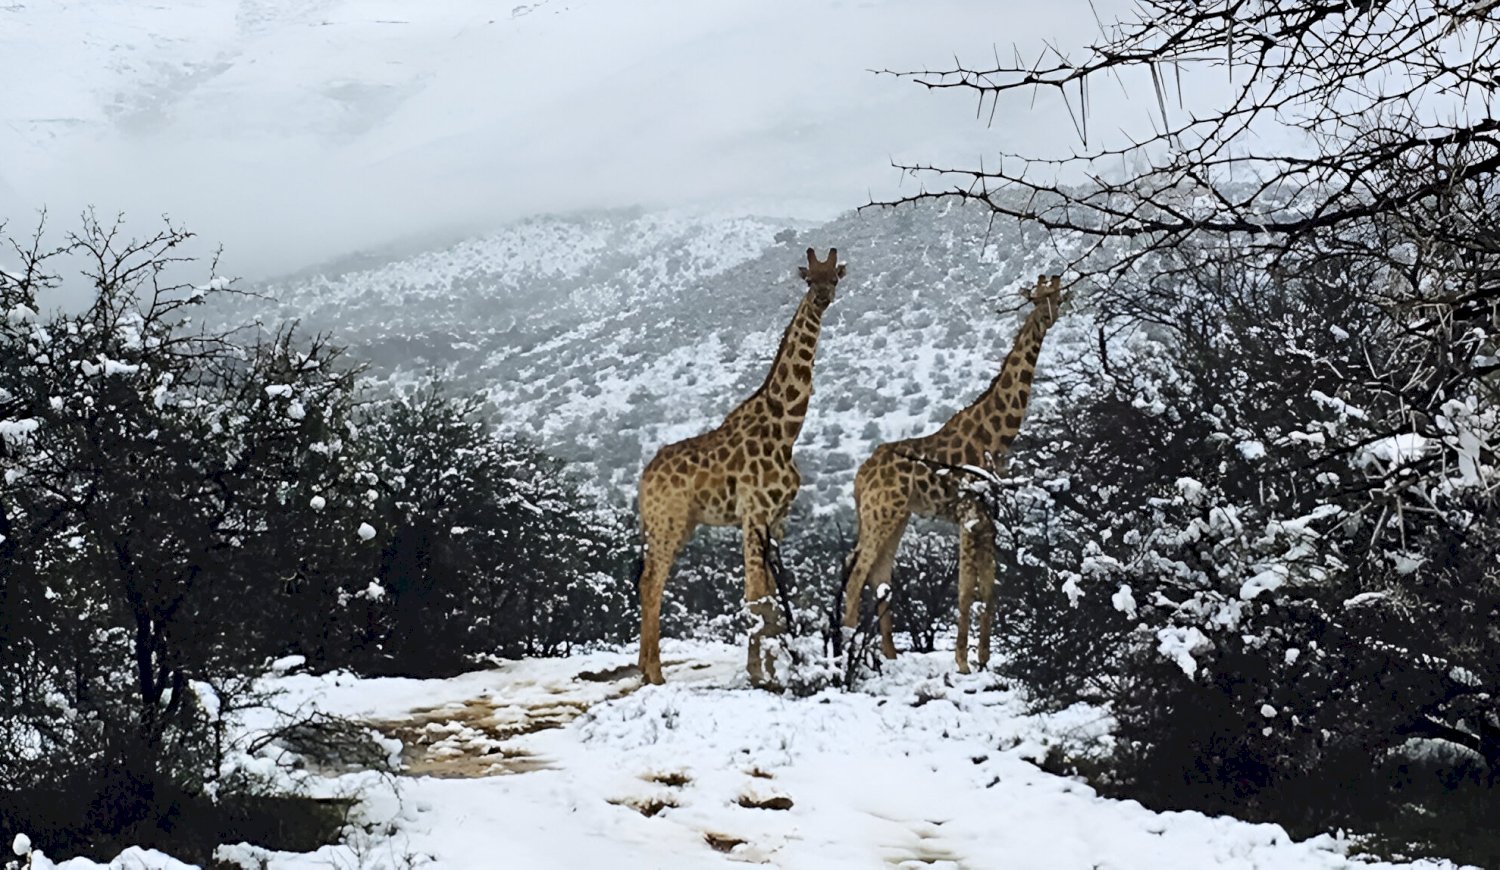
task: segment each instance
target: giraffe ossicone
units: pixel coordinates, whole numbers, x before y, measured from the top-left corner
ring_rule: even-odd
[[[823,260],[809,247],[806,264],[797,270],[807,289],[782,338],[766,379],[757,391],[727,415],[722,424],[706,433],[662,447],[641,472],[638,501],[644,539],[639,587],[641,610],[639,665],[644,683],[663,683],[660,656],[660,606],[665,584],[680,550],[699,525],[742,527],[745,571],[745,605],[752,618],[746,665],[752,684],[777,687],[776,645],[762,642],[786,630],[775,600],[776,586],[766,559],[785,533],[786,518],[801,481],[791,450],[802,428],[812,391],[812,372],[823,315],[846,271],[833,247]]]

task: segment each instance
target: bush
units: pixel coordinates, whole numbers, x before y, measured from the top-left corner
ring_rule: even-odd
[[[478,400],[447,397],[434,386],[397,399],[360,403],[355,369],[327,339],[255,326],[215,330],[193,325],[205,302],[233,292],[227,280],[179,281],[191,235],[171,227],[140,243],[90,217],[60,248],[13,244],[23,265],[0,273],[0,655],[0,829],[25,832],[52,854],[88,849],[101,856],[127,844],[159,845],[205,861],[215,838],[270,838],[263,845],[302,848],[338,829],[323,810],[304,806],[308,826],[282,826],[264,814],[285,812],[285,799],[232,763],[229,721],[261,700],[254,683],[272,657],[301,653],[315,666],[427,675],[453,672],[495,655],[555,654],[576,643],[625,638],[633,625],[624,530],[616,514],[600,510],[562,464],[521,441],[495,436]],[[81,261],[95,295],[78,313],[39,313],[59,287],[58,266]]]
[[[1066,399],[1029,419],[1016,467],[1033,478],[1003,498],[1001,527],[1014,529],[1020,585],[1007,591],[1015,611],[1003,629],[1016,650],[1005,666],[1049,706],[1087,698],[1113,706],[1120,749],[1115,774],[1143,801],[1296,823],[1349,824],[1332,810],[1355,757],[1371,770],[1413,737],[1449,741],[1476,753],[1500,770],[1500,716],[1492,694],[1499,683],[1500,568],[1491,557],[1500,543],[1493,484],[1500,472],[1479,444],[1496,444],[1498,409],[1483,381],[1442,378],[1411,337],[1431,328],[1425,309],[1372,297],[1368,288],[1392,286],[1386,263],[1357,255],[1284,258],[1272,265],[1182,248],[1140,287],[1138,315],[1152,324],[1052,373]]]
[[[215,276],[202,286],[175,282],[189,234],[169,227],[145,241],[124,243],[119,228],[89,219],[60,249],[16,245],[24,264],[0,280],[0,467],[7,484],[0,502],[0,737],[9,750],[0,755],[0,829],[32,831],[41,846],[112,848],[127,840],[149,844],[168,838],[189,818],[235,800],[232,785],[219,779],[227,752],[223,719],[255,699],[246,676],[265,661],[264,636],[247,632],[290,568],[280,533],[291,529],[300,542],[322,537],[321,553],[352,549],[350,516],[331,523],[295,494],[302,488],[336,487],[343,468],[334,448],[351,409],[354,372],[326,342],[298,339],[291,330],[236,336],[193,328],[189,314],[229,285]],[[79,313],[38,314],[60,282],[54,268],[67,260],[80,261],[96,295]]]
[[[346,659],[323,662],[362,671],[430,676],[451,674],[492,656],[556,655],[576,644],[624,640],[633,628],[633,593],[623,517],[598,507],[560,461],[519,440],[495,436],[479,398],[449,398],[434,384],[369,408],[360,416],[380,560],[364,593],[367,618]]]
[[[893,631],[907,634],[913,651],[933,652],[938,637],[957,626],[958,545],[956,534],[927,523],[910,528],[903,537],[892,571],[893,603]]]

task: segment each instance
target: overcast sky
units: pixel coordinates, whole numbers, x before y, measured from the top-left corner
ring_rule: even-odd
[[[964,0],[577,0],[521,5],[514,0],[197,0],[158,4],[116,0],[23,2],[0,8],[0,80],[9,83],[0,107],[0,214],[16,230],[44,203],[62,225],[86,203],[145,222],[164,213],[226,247],[231,271],[252,276],[276,273],[386,242],[467,232],[530,214],[624,205],[705,207],[817,219],[899,191],[890,159],[972,164],[1001,150],[1067,149],[1078,145],[1073,127],[1056,98],[1004,103],[992,129],[976,119],[969,96],[935,93],[867,69],[952,65],[954,56],[981,64],[1018,47],[1030,59],[1047,43],[1079,47],[1099,33],[1092,5],[1108,16],[1127,8],[1120,0],[1028,2]],[[1095,98],[1096,126],[1143,123],[1152,103],[1141,92],[1134,101]]]

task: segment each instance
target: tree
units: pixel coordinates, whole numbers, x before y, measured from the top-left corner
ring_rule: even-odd
[[[353,370],[325,340],[300,340],[292,330],[241,333],[198,329],[190,314],[231,285],[219,276],[197,285],[178,278],[191,265],[183,253],[192,235],[169,225],[145,240],[127,241],[120,226],[86,216],[80,229],[56,248],[44,248],[40,231],[30,245],[11,244],[22,266],[0,274],[0,467],[5,483],[0,505],[0,726],[12,751],[0,756],[1,816],[13,830],[18,819],[32,822],[39,841],[163,836],[187,802],[209,800],[224,757],[221,718],[247,700],[248,678],[265,659],[269,630],[257,617],[275,610],[276,584],[298,567],[281,533],[330,536],[326,551],[358,547],[354,517],[335,509],[331,526],[307,494],[346,488],[339,446],[352,404]],[[95,294],[80,313],[39,314],[65,263],[79,264]]]
[[[1493,4],[1471,0],[1378,0],[1353,3],[1148,0],[1129,21],[1108,26],[1079,61],[1050,48],[1035,62],[897,73],[930,88],[972,91],[993,120],[1003,98],[1029,91],[1056,91],[1067,101],[1084,149],[1064,157],[1008,153],[998,167],[973,169],[900,164],[902,170],[952,186],[911,195],[904,202],[947,195],[979,200],[997,213],[1091,240],[1144,239],[1114,269],[1117,273],[1149,253],[1201,234],[1241,234],[1274,247],[1286,239],[1384,216],[1408,219],[1448,193],[1472,184],[1487,186],[1500,166],[1500,123],[1493,115],[1493,70],[1500,60],[1500,24]],[[1159,113],[1154,134],[1122,143],[1098,144],[1089,127],[1093,92],[1118,81],[1150,84]],[[1184,99],[1183,78],[1205,69],[1232,82],[1224,99],[1200,107]],[[1265,149],[1248,138],[1275,124],[1306,133],[1307,148]],[[1070,187],[1060,180],[1070,173],[1085,174],[1093,183]]]

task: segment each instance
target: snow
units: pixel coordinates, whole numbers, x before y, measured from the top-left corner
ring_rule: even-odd
[[[1086,593],[1078,584],[1079,577],[1075,575],[1071,575],[1066,578],[1060,587],[1061,591],[1067,596],[1070,607],[1077,607],[1080,600]]]
[[[211,292],[222,291],[231,287],[233,283],[232,279],[223,276],[219,276],[211,279],[208,283],[194,287],[191,296],[196,299],[204,297]]]
[[[34,418],[23,418],[11,420],[0,420],[0,442],[18,445],[26,442],[30,437],[40,426],[40,421]]]
[[[1354,609],[1375,603],[1390,597],[1390,593],[1381,591],[1372,591],[1358,594],[1344,601],[1342,606],[1347,610]]]
[[[1288,571],[1285,565],[1273,565],[1254,575],[1243,583],[1239,591],[1240,600],[1248,601],[1253,600],[1263,592],[1276,590],[1286,583],[1288,576]]]
[[[1454,867],[1445,861],[1395,865],[1350,858],[1351,840],[1330,834],[1295,843],[1281,827],[1186,812],[1153,812],[1135,802],[1102,798],[1078,780],[1045,773],[1031,762],[1056,745],[1074,753],[1109,745],[1110,717],[1083,704],[1054,714],[1029,713],[1026,698],[992,673],[954,674],[950,652],[904,655],[852,693],[829,689],[803,699],[748,688],[741,646],[667,640],[663,646],[667,685],[643,688],[629,667],[636,658],[631,649],[514,661],[441,681],[282,672],[265,680],[285,712],[318,710],[363,719],[432,742],[406,747],[407,773],[393,778],[364,771],[326,776],[278,767],[270,758],[238,758],[238,766],[292,778],[314,795],[360,795],[354,818],[358,827],[350,843],[303,854],[274,852],[244,843],[223,845],[215,856],[232,866],[292,870],[348,865],[387,870],[414,865],[457,868],[726,867],[750,863],[786,868],[944,867],[1157,870],[1272,867],[1296,870]],[[132,848],[108,866],[167,870],[185,867],[161,853]],[[238,727],[247,737],[278,724],[272,710],[246,710]],[[1176,642],[1188,660],[1199,642],[1189,628]],[[99,870],[103,865],[75,858],[67,870]],[[33,853],[32,867],[54,867]]]
[[[1118,590],[1112,595],[1111,600],[1114,609],[1133,618],[1136,614],[1136,602],[1129,584],[1121,584]]]
[[[1337,397],[1331,396],[1318,390],[1312,390],[1309,395],[1320,405],[1342,416],[1363,420],[1369,416],[1364,410],[1353,407]]]
[[[326,507],[327,501],[322,495],[314,495],[309,501],[309,505],[312,509],[321,511]]]
[[[1266,457],[1266,450],[1264,444],[1257,440],[1247,440],[1238,444],[1238,449],[1242,457],[1249,461],[1254,461]]]
[[[1158,645],[1158,652],[1178,665],[1186,676],[1194,677],[1199,667],[1193,653],[1207,648],[1211,644],[1206,636],[1197,628],[1192,626],[1184,627],[1164,627],[1157,631]]]
[[[107,865],[98,864],[83,858],[76,858],[58,863],[53,862],[40,850],[25,852],[19,851],[21,841],[25,841],[28,850],[31,842],[23,835],[17,835],[16,855],[29,859],[23,866],[29,870],[114,870],[198,870],[194,866],[183,863],[157,850],[132,847],[126,849]]]
[[[12,849],[13,853],[18,856],[26,856],[31,850],[31,840],[24,834],[17,834],[13,840]]]
[[[1394,866],[1351,860],[1349,841],[1328,835],[1298,844],[1281,827],[1187,813],[1155,813],[1134,802],[1100,798],[1087,784],[1043,772],[1029,762],[1057,744],[1076,748],[1107,740],[1108,716],[1083,705],[1049,716],[1026,713],[1026,699],[992,674],[954,675],[949,653],[903,656],[855,693],[829,690],[804,699],[751,690],[742,676],[743,650],[737,646],[666,641],[666,686],[641,688],[635,676],[611,673],[634,662],[632,650],[500,663],[496,668],[441,681],[300,674],[274,678],[283,704],[384,721],[430,722],[428,733],[444,735],[424,764],[459,765],[469,756],[527,760],[490,776],[455,775],[456,767],[389,780],[350,774],[321,786],[330,793],[358,781],[365,790],[361,820],[395,830],[388,841],[364,845],[376,867],[399,866],[407,857],[455,868],[712,867],[754,863],[786,868],[857,868],[887,866],[1114,868],[1118,870],[1198,870],[1209,867],[1345,868]],[[289,870],[351,864],[349,847],[327,847],[314,854],[275,853],[243,844],[219,849],[218,857],[245,866]],[[528,723],[562,717],[562,727],[528,728]],[[487,731],[472,712],[492,709]],[[661,808],[648,818],[636,807]],[[1401,866],[1445,867],[1440,861]]]
[[[1415,433],[1402,433],[1378,440],[1366,446],[1360,453],[1359,462],[1364,467],[1382,467],[1386,468],[1398,466],[1408,461],[1418,458],[1426,452],[1429,446],[1428,439]]]
[[[368,523],[361,523],[358,528],[357,533],[361,540],[368,541],[374,538],[376,534],[375,528]]]
[[[305,656],[299,655],[289,655],[277,659],[271,662],[268,669],[273,673],[283,673],[306,664],[306,660]]]
[[[1201,504],[1206,487],[1199,481],[1190,477],[1182,477],[1176,480],[1175,485],[1185,501],[1190,504]]]

